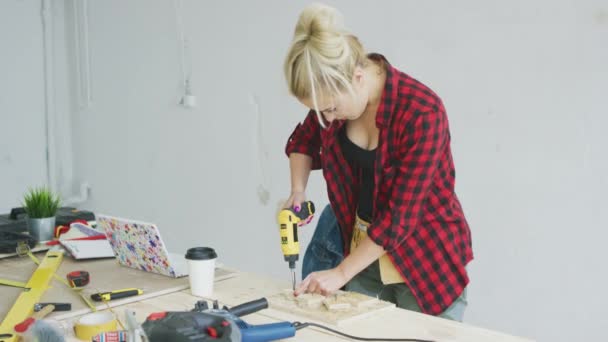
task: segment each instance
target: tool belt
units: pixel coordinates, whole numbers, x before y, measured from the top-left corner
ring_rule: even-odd
[[[387,254],[383,254],[378,261],[379,263],[380,275],[382,283],[386,285],[390,284],[403,283],[404,281],[402,277],[392,262]],[[357,215],[353,231],[350,248],[351,252],[359,246],[361,242],[367,235],[367,230],[370,224],[369,222],[363,220]]]
[[[0,232],[0,253],[15,253],[18,245],[21,243],[25,243],[31,248],[29,249],[36,247],[37,242],[34,238],[26,234],[14,232]]]

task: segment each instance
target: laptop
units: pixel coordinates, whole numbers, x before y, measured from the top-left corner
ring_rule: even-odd
[[[96,214],[96,220],[98,228],[105,232],[107,238],[119,263],[124,266],[136,269],[159,274],[175,278],[188,276],[188,268],[185,256],[175,253],[169,253],[157,227],[155,224],[143,222],[100,214]]]

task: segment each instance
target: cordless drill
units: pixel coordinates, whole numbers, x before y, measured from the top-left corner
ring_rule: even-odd
[[[278,215],[278,221],[281,240],[281,246],[285,261],[289,262],[289,266],[292,276],[292,287],[295,291],[296,276],[295,278],[295,264],[299,257],[300,249],[298,239],[297,228],[301,222],[305,222],[314,214],[315,210],[314,204],[311,201],[301,202],[301,210],[297,211],[293,208],[286,208],[281,210]]]

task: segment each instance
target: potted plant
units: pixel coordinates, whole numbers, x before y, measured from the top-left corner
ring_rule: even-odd
[[[53,239],[55,226],[56,213],[60,205],[60,201],[59,196],[55,194],[46,187],[30,188],[26,195],[25,193],[23,206],[27,216],[26,220],[29,233],[32,237],[38,241],[45,241]]]

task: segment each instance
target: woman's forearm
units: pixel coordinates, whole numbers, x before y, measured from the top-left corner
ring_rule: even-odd
[[[306,154],[298,153],[291,153],[289,156],[290,165],[291,181],[291,192],[304,192],[306,188],[312,166],[312,158]]]
[[[347,256],[338,267],[348,280],[353,278],[353,277],[382,256],[386,251],[367,236],[361,241],[360,245]]]

